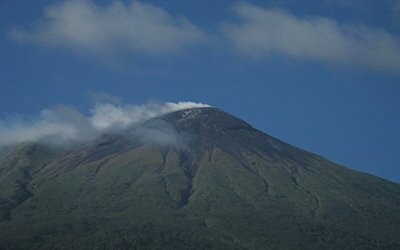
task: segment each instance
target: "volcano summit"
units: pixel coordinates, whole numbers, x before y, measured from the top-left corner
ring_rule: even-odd
[[[243,121],[218,109],[205,107],[175,111],[147,121],[129,128],[123,133],[104,135],[93,142],[76,145],[67,149],[35,143],[26,143],[2,149],[0,156],[0,249],[400,249],[400,185],[366,174],[340,166],[319,156],[289,145],[260,131]]]

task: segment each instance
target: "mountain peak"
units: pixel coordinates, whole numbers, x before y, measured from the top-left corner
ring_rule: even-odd
[[[239,129],[254,130],[254,128],[250,125],[244,121],[236,117],[217,108],[211,107],[202,107],[200,108],[195,108],[182,110],[173,112],[165,115],[159,118],[161,119],[175,125],[179,129],[188,129],[192,128],[203,129],[210,131],[214,130],[214,132],[224,130],[232,130]]]
[[[49,249],[108,248],[131,249],[263,249],[267,246],[276,249],[398,249],[400,186],[373,176],[351,170],[287,144],[256,129],[244,121],[218,109],[206,107],[180,110],[150,120],[131,129],[149,141],[126,138],[122,135],[109,135],[87,145],[65,152],[49,152],[45,150],[20,150],[6,157],[0,156],[0,249]],[[185,147],[177,147],[176,136],[186,138]],[[171,142],[166,146],[156,142]]]

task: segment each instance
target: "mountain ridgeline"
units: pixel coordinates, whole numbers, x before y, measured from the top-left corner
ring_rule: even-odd
[[[364,249],[400,249],[400,185],[340,166],[321,157],[294,147],[259,131],[243,121],[215,108],[197,108],[173,112],[147,121],[128,130],[123,134],[105,135],[93,142],[64,149],[36,143],[24,144],[2,149],[0,156],[0,249]],[[149,134],[146,139],[137,139],[131,131],[138,131]]]

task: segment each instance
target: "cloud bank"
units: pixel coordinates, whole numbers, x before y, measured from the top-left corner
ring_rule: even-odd
[[[110,61],[121,56],[160,55],[169,55],[179,53],[187,47],[198,45],[216,35],[210,33],[206,34],[184,17],[172,15],[162,8],[154,5],[133,0],[129,3],[115,0],[107,5],[101,5],[92,0],[66,0],[47,7],[41,20],[31,27],[23,29],[16,29],[11,32],[11,37],[18,41],[38,44],[44,46],[59,48],[66,48],[82,53],[106,59]],[[366,27],[359,25],[341,24],[332,19],[318,16],[310,17],[299,17],[282,9],[266,9],[247,3],[241,3],[232,6],[238,21],[224,21],[218,35],[221,43],[231,44],[237,53],[255,58],[263,58],[273,55],[282,55],[303,60],[346,65],[396,73],[400,72],[400,38],[383,29]],[[396,0],[392,2],[393,23],[400,23],[399,19],[400,1]],[[349,1],[328,1],[324,4],[340,4],[344,6],[349,5]]]
[[[88,141],[96,138],[105,133],[120,133],[132,126],[137,125],[149,119],[168,113],[180,110],[203,107],[210,107],[209,105],[191,102],[169,102],[162,104],[150,103],[142,105],[120,105],[105,103],[98,103],[92,108],[87,116],[70,107],[62,106],[43,110],[37,117],[15,117],[5,120],[0,120],[0,146],[6,146],[13,145],[24,142],[33,142],[48,143],[61,146],[76,143]],[[145,141],[149,141],[162,144],[171,144],[179,142],[178,134],[174,131],[166,124],[160,124],[160,126],[144,127],[136,126],[135,130],[133,130],[134,136]]]
[[[63,47],[86,53],[90,52],[96,55],[123,53],[127,52],[158,55],[175,53],[180,51],[185,47],[203,41],[205,37],[201,31],[183,17],[174,17],[162,8],[149,4],[136,1],[126,4],[122,1],[114,1],[106,6],[97,5],[93,0],[68,0],[50,6],[45,9],[44,18],[31,29],[19,30],[12,31],[12,37],[23,42],[33,42],[41,45],[57,47]]]
[[[231,43],[236,51],[243,55],[259,58],[263,58],[272,54],[279,54],[301,59],[366,67],[385,71],[400,72],[400,39],[384,30],[350,25],[342,25],[331,19],[321,17],[305,18],[300,18],[280,9],[266,9],[245,3],[235,5],[234,11],[238,18],[239,22],[227,22],[222,25],[222,31],[224,35]]]

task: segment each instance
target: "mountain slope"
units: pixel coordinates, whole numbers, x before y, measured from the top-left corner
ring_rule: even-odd
[[[199,108],[174,112],[149,121],[137,128],[133,128],[124,135],[107,135],[94,142],[68,150],[55,149],[42,145],[25,145],[3,152],[0,161],[0,248],[11,249],[195,249],[398,249],[400,241],[400,185],[376,177],[339,166],[318,156],[286,144],[255,129],[245,122],[217,109],[211,108]],[[137,131],[157,137],[146,140],[136,138]]]

